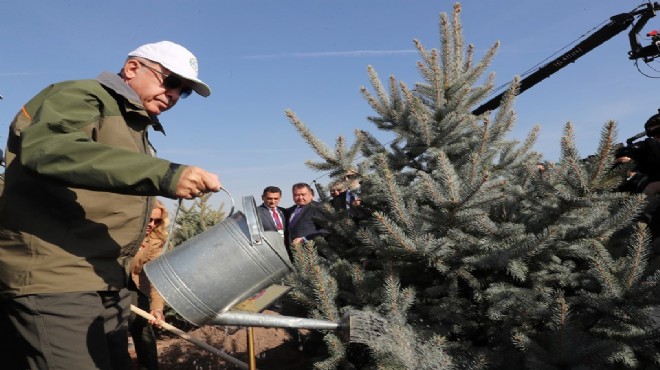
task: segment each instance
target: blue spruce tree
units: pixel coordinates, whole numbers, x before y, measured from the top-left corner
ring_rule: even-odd
[[[660,367],[654,309],[659,304],[658,279],[647,229],[639,217],[647,202],[644,196],[615,192],[622,179],[622,170],[612,167],[617,128],[613,122],[604,124],[597,153],[582,159],[574,143],[572,124],[567,123],[561,143],[561,156],[556,163],[544,162],[541,155],[531,150],[540,129],[534,128],[523,143],[507,138],[515,122],[513,103],[519,79],[514,79],[498,111],[475,115],[471,111],[493,91],[493,75],[478,86],[499,45],[495,44],[478,64],[473,61],[474,46],[464,46],[459,5],[454,5],[453,18],[440,14],[440,48],[428,50],[415,40],[421,59],[417,66],[423,80],[411,87],[391,76],[386,89],[373,68],[368,68],[372,89],[361,89],[376,115],[369,118],[378,130],[390,132],[395,139],[383,144],[367,131],[358,131],[350,148],[341,136],[333,150],[318,140],[293,112],[287,111],[289,119],[322,160],[307,162],[312,169],[331,173],[334,181],[350,171],[359,173],[361,180],[358,216],[327,206],[324,221],[331,235],[292,248],[296,270],[287,280],[294,288],[291,296],[307,308],[310,317],[338,321],[344,312],[354,312],[352,343],[347,345],[333,332],[323,336],[329,355],[315,364],[318,369],[353,368],[378,369],[634,369]]]

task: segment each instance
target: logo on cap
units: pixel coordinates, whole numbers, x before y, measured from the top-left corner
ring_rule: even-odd
[[[197,73],[198,71],[198,64],[196,58],[194,58],[194,57],[190,59],[190,65],[193,70]]]

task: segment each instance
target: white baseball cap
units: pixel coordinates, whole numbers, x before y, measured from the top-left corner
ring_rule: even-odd
[[[193,90],[200,95],[207,98],[211,92],[209,86],[203,82],[198,77],[198,63],[196,57],[188,50],[182,46],[169,41],[161,41],[156,43],[144,44],[128,54],[129,57],[141,57],[158,63],[173,73],[193,83]]]

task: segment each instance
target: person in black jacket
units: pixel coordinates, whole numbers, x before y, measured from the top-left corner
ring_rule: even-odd
[[[644,126],[647,137],[645,140],[635,142],[623,147],[619,148],[615,154],[617,163],[621,163],[634,162],[634,173],[636,186],[632,189],[629,185],[626,189],[632,192],[636,192],[651,195],[660,192],[660,112],[650,117],[647,121]]]
[[[660,192],[660,112],[650,117],[644,125],[645,131],[647,138],[641,141],[635,142],[619,149],[615,154],[617,163],[626,163],[632,161],[634,164],[633,170],[626,182],[619,187],[619,191],[626,191],[636,193],[645,193],[652,201]],[[653,238],[660,236],[660,209],[654,206],[656,202],[651,202],[652,207],[646,210],[646,215]]]

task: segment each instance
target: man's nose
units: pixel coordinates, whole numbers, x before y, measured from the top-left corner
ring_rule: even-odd
[[[173,107],[180,98],[181,92],[181,88],[167,88],[166,92],[166,96],[170,97],[169,98],[169,105]]]

